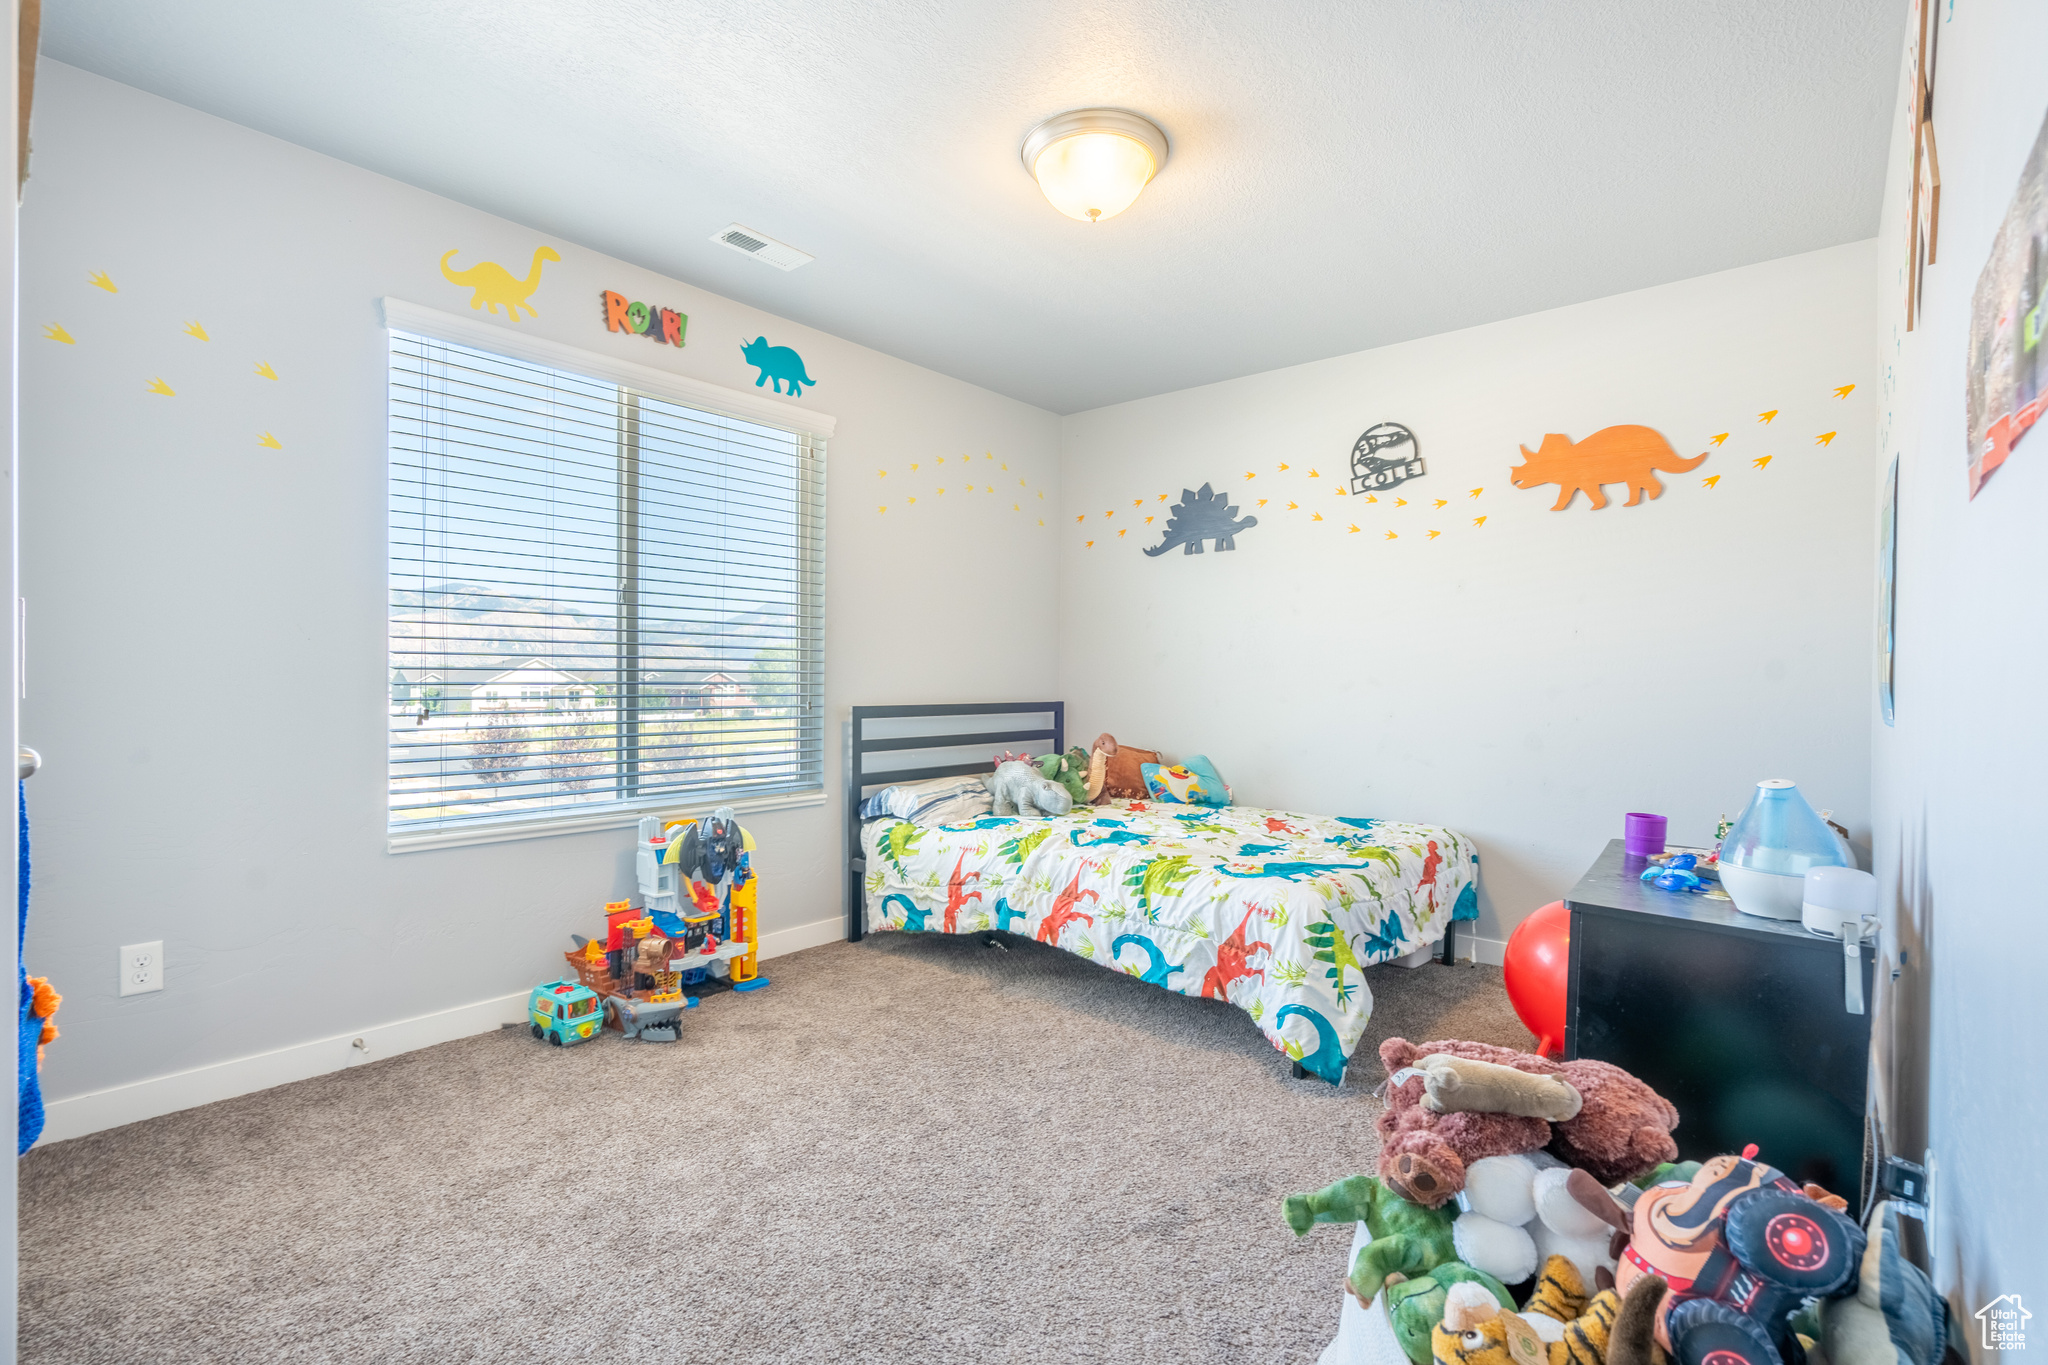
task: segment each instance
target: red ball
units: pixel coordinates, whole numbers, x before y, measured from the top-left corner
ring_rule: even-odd
[[[1506,989],[1517,1015],[1538,1039],[1537,1052],[1550,1057],[1561,1056],[1564,1042],[1568,977],[1570,914],[1563,901],[1552,902],[1531,913],[1513,930],[1504,952],[1504,976]]]

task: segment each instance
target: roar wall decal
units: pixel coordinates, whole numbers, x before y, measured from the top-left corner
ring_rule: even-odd
[[[608,331],[641,335],[657,342],[682,347],[687,326],[688,316],[676,310],[635,301],[629,302],[625,296],[612,291],[601,291],[601,302]]]
[[[487,306],[494,315],[503,306],[509,319],[517,322],[521,308],[537,318],[537,310],[527,301],[540,283],[544,260],[558,262],[562,259],[552,247],[542,246],[535,250],[529,273],[523,280],[513,276],[506,268],[494,262],[482,261],[462,271],[450,270],[448,262],[460,251],[458,247],[445,253],[440,262],[441,273],[451,283],[472,289],[471,309],[480,309]]]
[[[1203,540],[1213,538],[1217,552],[1233,550],[1235,534],[1258,525],[1256,516],[1234,520],[1239,509],[1229,504],[1226,496],[1214,492],[1206,481],[1199,491],[1183,490],[1181,501],[1172,508],[1162,543],[1143,552],[1149,557],[1159,556],[1177,545],[1188,555],[1203,553]]]
[[[1354,494],[1368,494],[1388,489],[1427,472],[1419,452],[1419,443],[1409,429],[1399,423],[1387,422],[1372,426],[1357,439],[1351,454],[1352,481],[1350,491]]]
[[[1585,491],[1594,510],[1606,508],[1608,501],[1600,485],[1622,483],[1631,490],[1626,505],[1637,505],[1645,493],[1654,500],[1664,489],[1655,472],[1681,473],[1692,470],[1707,458],[1706,452],[1690,460],[1681,459],[1659,433],[1644,426],[1622,425],[1604,428],[1576,443],[1560,433],[1546,434],[1536,452],[1520,447],[1526,463],[1510,469],[1511,482],[1523,489],[1556,482],[1562,490],[1552,510],[1565,510],[1578,492]]]
[[[777,393],[784,392],[783,384],[787,383],[787,394],[801,398],[803,385],[814,385],[817,381],[808,376],[802,358],[793,348],[769,346],[764,337],[757,337],[752,343],[743,343],[742,350],[746,363],[760,371],[754,385],[759,388],[773,379]]]

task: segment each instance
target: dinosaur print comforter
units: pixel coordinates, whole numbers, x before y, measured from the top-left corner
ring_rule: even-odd
[[[863,828],[869,928],[958,933],[995,929],[1024,934],[1182,994],[1224,999],[1249,1013],[1275,1047],[1334,1085],[1365,1031],[1373,1002],[1362,968],[1408,953],[1441,936],[1448,920],[1476,918],[1476,855],[1469,840],[1448,829],[1372,819],[1316,816],[1245,807],[1206,808],[1122,801],[1047,819],[991,816],[936,828],[881,818]]]

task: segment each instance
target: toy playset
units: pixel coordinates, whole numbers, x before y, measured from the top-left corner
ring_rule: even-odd
[[[603,937],[591,939],[571,935],[576,946],[564,955],[575,978],[536,987],[533,1034],[559,1043],[585,1040],[595,1027],[569,1038],[565,1027],[548,1028],[538,1008],[544,996],[561,989],[588,999],[601,1026],[642,1041],[671,1042],[679,1036],[682,1013],[699,1003],[687,990],[723,983],[744,994],[770,985],[758,971],[757,881],[752,862],[755,840],[737,823],[730,808],[721,808],[703,820],[640,820],[634,857],[640,907],[627,900],[606,903]]]
[[[1896,1208],[1879,1204],[1867,1232],[1846,1214],[1846,1200],[1762,1163],[1756,1147],[1702,1162],[1673,1163],[1676,1109],[1633,1075],[1598,1061],[1553,1062],[1533,1054],[1457,1040],[1414,1045],[1395,1037],[1380,1049],[1388,1077],[1379,1175],[1350,1177],[1318,1192],[1286,1196],[1281,1213],[1297,1236],[1324,1222],[1357,1223],[1344,1324],[1326,1359],[1391,1361],[1397,1354],[1418,1365],[1939,1365],[1948,1326],[1939,1299],[1897,1251]]]

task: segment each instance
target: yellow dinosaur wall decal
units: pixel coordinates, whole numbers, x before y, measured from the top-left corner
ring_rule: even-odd
[[[461,248],[452,249],[441,258],[440,266],[443,276],[452,283],[473,288],[471,309],[479,309],[487,305],[494,315],[502,304],[511,320],[518,320],[520,307],[537,318],[537,311],[527,300],[539,285],[544,261],[560,261],[561,257],[552,247],[542,246],[536,249],[529,274],[522,281],[496,262],[482,261],[462,271],[450,270],[448,262]]]

